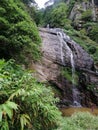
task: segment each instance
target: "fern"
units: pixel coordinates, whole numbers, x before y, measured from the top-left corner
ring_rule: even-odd
[[[16,110],[18,109],[18,105],[15,103],[10,101],[6,101],[4,104],[0,105],[0,121],[2,121],[4,117],[5,118],[8,116],[11,120],[13,116],[13,110],[17,111]]]
[[[21,114],[20,117],[21,129],[22,130],[24,130],[24,128],[27,124],[28,127],[31,127],[31,122],[30,124],[31,119],[30,119],[29,115],[25,114]]]

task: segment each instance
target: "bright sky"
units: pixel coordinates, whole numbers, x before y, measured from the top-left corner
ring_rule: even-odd
[[[48,1],[49,0],[36,0],[34,1],[38,4],[39,8],[43,8],[44,7],[44,3]]]

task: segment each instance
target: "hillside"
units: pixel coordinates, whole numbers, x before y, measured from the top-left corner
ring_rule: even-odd
[[[26,8],[22,2],[20,0],[16,1],[12,0],[8,1],[4,0],[1,0],[0,7],[0,45],[0,58],[3,58],[8,59],[13,58],[20,62],[22,61],[26,63],[30,57],[34,60],[37,60],[40,56],[39,49],[41,40],[40,39],[39,34],[38,36],[38,31],[35,23],[31,18],[26,10]],[[27,59],[25,58],[26,56],[27,58]]]
[[[51,6],[47,6],[43,14],[44,20],[44,25],[45,27],[48,23],[50,26],[51,27],[60,27],[66,30],[64,31],[69,35],[78,43],[92,56],[95,62],[96,67],[97,67],[98,59],[97,57],[98,53],[98,45],[97,47],[98,39],[98,4],[95,0],[95,4],[93,1],[85,0],[80,1],[68,0],[65,1],[61,0],[59,1],[55,0],[53,5]]]
[[[97,0],[50,0],[45,3],[45,9],[39,9],[36,2],[33,0],[1,0],[0,3],[0,130],[84,130],[88,129],[93,130],[97,130],[98,128],[98,60],[98,4]],[[72,114],[72,110],[76,111],[76,109],[84,112],[82,112],[73,114],[71,117],[63,117],[63,116],[67,109],[67,116]],[[91,114],[97,114],[95,116]],[[54,4],[49,4],[52,2]]]

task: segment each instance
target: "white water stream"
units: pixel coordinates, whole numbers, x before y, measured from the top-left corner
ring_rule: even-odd
[[[72,82],[73,86],[72,90],[73,98],[73,106],[81,107],[80,99],[79,96],[80,94],[76,86],[75,85],[75,66],[73,53],[69,46],[67,44],[64,40],[64,39],[68,39],[69,38],[66,34],[65,35],[63,31],[59,31],[58,33],[57,31],[57,35],[60,41],[60,48],[61,54],[60,52],[61,56],[61,61],[63,65],[64,63],[64,58],[63,47],[66,47],[66,52],[67,50],[66,54],[70,59],[70,61],[72,69]]]

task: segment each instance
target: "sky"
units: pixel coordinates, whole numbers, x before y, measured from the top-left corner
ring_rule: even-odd
[[[43,8],[44,7],[44,3],[48,1],[49,0],[36,0],[34,1],[38,4],[39,8]]]

